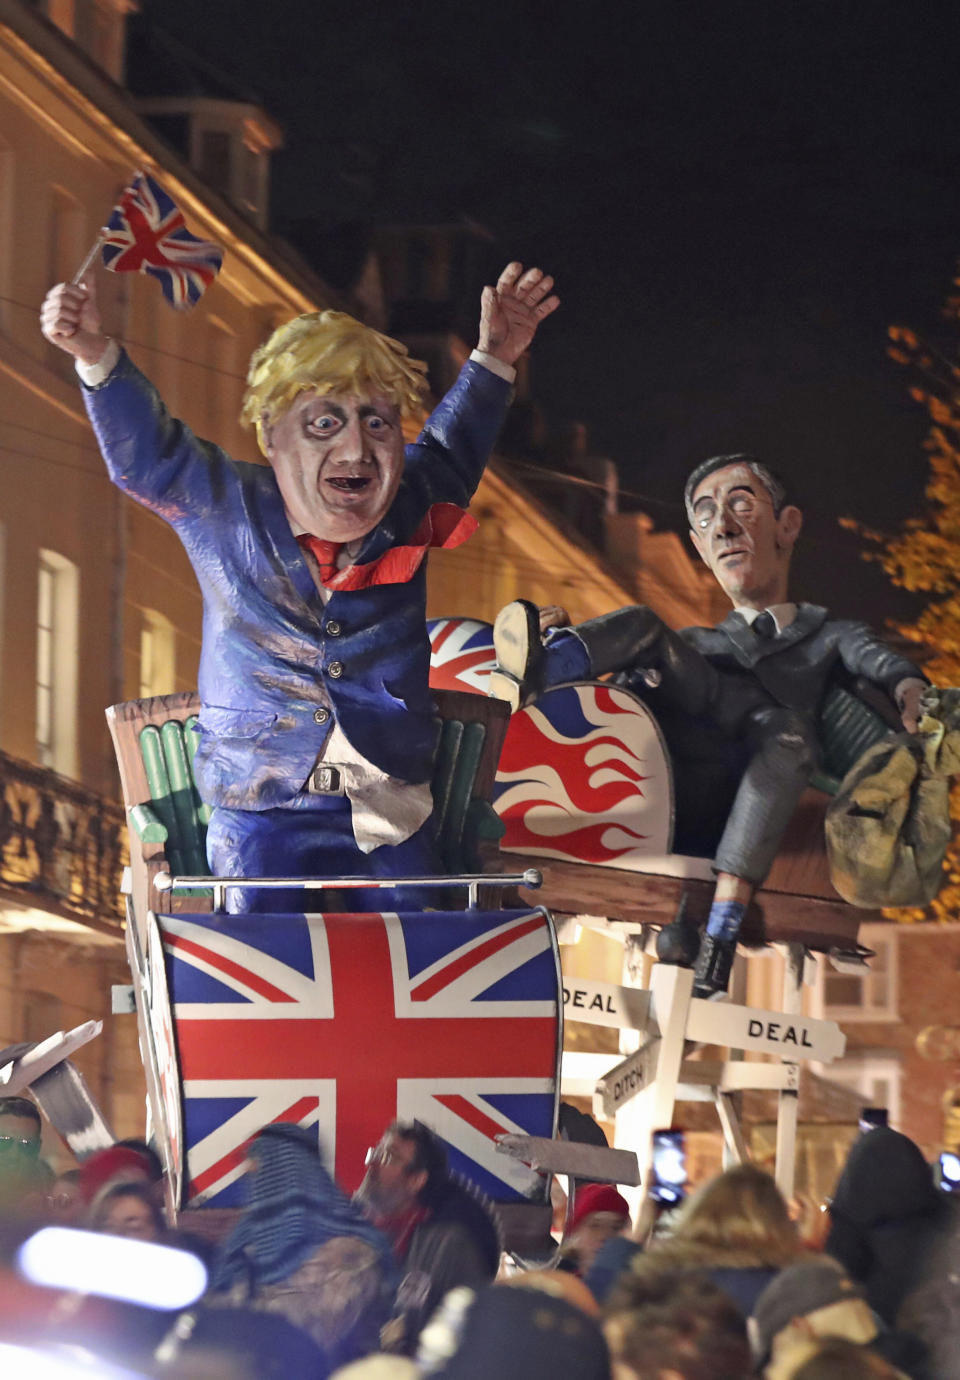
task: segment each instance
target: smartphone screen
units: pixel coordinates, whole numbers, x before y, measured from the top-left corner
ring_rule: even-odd
[[[953,1152],[944,1151],[940,1154],[937,1166],[937,1178],[940,1189],[945,1192],[955,1193],[960,1191],[960,1156]]]
[[[653,1138],[653,1179],[650,1195],[654,1201],[668,1205],[676,1205],[683,1201],[685,1186],[687,1182],[686,1157],[683,1131],[677,1130],[655,1131]]]

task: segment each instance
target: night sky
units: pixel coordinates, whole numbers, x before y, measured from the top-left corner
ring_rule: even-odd
[[[658,524],[680,528],[679,492],[686,469],[708,453],[754,449],[795,483],[807,517],[794,593],[873,620],[913,607],[856,555],[856,540],[835,525],[839,512],[889,527],[918,507],[925,475],[925,414],[909,399],[907,373],[885,357],[887,325],[906,323],[948,342],[956,338],[941,313],[960,253],[960,19],[943,5],[913,7],[881,0],[789,0],[584,4],[329,3],[322,1],[144,0],[144,13],[256,93],[285,129],[288,148],[274,161],[277,220],[311,216],[335,233],[344,225],[472,219],[493,233],[489,271],[513,256],[554,271],[564,304],[534,347],[535,395],[556,423],[576,418],[589,424],[595,450],[618,461],[623,489],[644,497]]]

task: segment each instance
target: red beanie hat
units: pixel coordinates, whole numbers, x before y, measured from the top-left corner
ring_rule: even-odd
[[[621,1216],[628,1221],[630,1220],[630,1207],[623,1197],[612,1184],[587,1184],[577,1189],[574,1201],[573,1211],[567,1229],[568,1233],[573,1233],[588,1215],[600,1212],[609,1212]]]
[[[90,1205],[103,1188],[115,1178],[123,1183],[141,1179],[150,1181],[150,1166],[145,1157],[135,1149],[124,1146],[113,1146],[96,1152],[84,1161],[80,1168],[80,1196],[86,1204]]]

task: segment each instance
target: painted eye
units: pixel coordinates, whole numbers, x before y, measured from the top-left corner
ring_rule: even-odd
[[[732,496],[730,503],[731,510],[738,516],[744,516],[748,515],[753,511],[754,503],[752,495],[745,493],[739,493]]]
[[[708,528],[716,514],[717,508],[712,504],[706,504],[699,507],[695,515],[696,526],[702,530]]]

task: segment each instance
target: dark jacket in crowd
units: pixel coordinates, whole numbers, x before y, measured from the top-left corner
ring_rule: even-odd
[[[825,1249],[843,1265],[850,1277],[864,1286],[870,1306],[891,1326],[895,1323],[898,1309],[908,1294],[923,1282],[933,1255],[950,1227],[952,1217],[948,1200],[934,1185],[932,1171],[915,1143],[897,1131],[880,1127],[867,1132],[853,1144],[831,1203],[831,1226]]]

